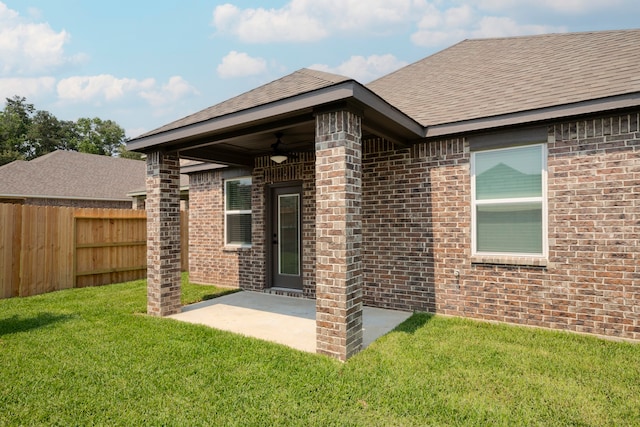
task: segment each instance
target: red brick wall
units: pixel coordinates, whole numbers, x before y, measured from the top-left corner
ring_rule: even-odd
[[[433,243],[431,192],[428,165],[414,156],[411,148],[396,150],[391,143],[381,140],[368,140],[363,145],[363,194],[362,199],[363,247],[364,305],[405,310],[435,311],[434,281],[434,261],[431,248]]]
[[[640,136],[637,114],[561,123],[549,127],[548,162],[549,261],[547,266],[530,266],[472,263],[470,259],[470,203],[468,199],[470,188],[467,154],[462,150],[460,164],[434,168],[431,175],[434,241],[436,312],[447,314],[633,339],[640,339],[640,182]],[[460,273],[459,279],[453,274],[456,268]]]
[[[549,144],[549,219],[550,257],[553,267],[549,269],[551,290],[557,302],[542,304],[542,322],[555,327],[567,327],[577,331],[640,339],[640,113],[558,124],[549,130],[554,142]]]
[[[302,234],[303,238],[303,295],[310,298],[315,297],[315,199],[314,156],[309,153],[304,153],[280,165],[276,165],[267,157],[257,158],[252,174],[252,248],[224,248],[224,201],[223,188],[224,184],[223,171],[201,172],[190,176],[189,210],[190,220],[189,243],[189,260],[190,280],[199,283],[208,283],[251,290],[261,290],[267,288],[267,257],[265,245],[266,218],[265,213],[267,185],[288,182],[301,182],[303,190]]]
[[[445,314],[640,340],[640,146],[639,117],[634,114],[556,124],[549,127],[548,162],[549,260],[546,266],[515,265],[506,259],[496,259],[489,263],[471,262],[471,190],[468,143],[462,139],[422,143],[407,149],[397,149],[383,141],[367,141],[363,158],[363,254],[366,304],[400,309],[433,311]]]
[[[640,340],[640,144],[639,113],[560,123],[549,126],[548,188],[549,258],[546,266],[508,264],[508,260],[494,260],[488,263],[471,262],[471,190],[468,143],[464,138],[426,142],[402,150],[381,139],[363,142],[362,171],[362,256],[365,305],[432,312]],[[294,162],[276,166],[266,158],[257,160],[253,175],[254,247],[246,253],[242,270],[250,272],[241,281],[242,288],[259,289],[265,288],[264,208],[265,184],[298,180],[303,182],[304,294],[309,297],[315,296],[315,204],[314,155],[308,154]],[[224,231],[220,172],[201,174],[191,184],[191,222],[190,265],[193,280],[230,285],[238,284],[239,253],[221,250]],[[197,226],[196,217],[205,225]]]
[[[220,286],[239,287],[246,289],[258,289],[263,280],[255,273],[253,265],[255,243],[252,248],[227,248],[224,244],[224,181],[221,171],[206,171],[190,176],[189,242],[189,265],[190,281],[197,283],[215,284]]]

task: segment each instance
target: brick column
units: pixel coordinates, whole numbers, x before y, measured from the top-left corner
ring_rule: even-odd
[[[316,317],[317,351],[344,361],[362,348],[362,299],[361,227],[362,223],[361,214],[361,117],[347,110],[327,112],[316,115]]]
[[[164,316],[181,312],[181,281],[180,272],[181,268],[180,225],[180,174],[179,158],[177,153],[166,153],[157,151],[148,154],[146,183],[147,197],[146,203],[147,219],[147,308],[148,314],[155,316]]]

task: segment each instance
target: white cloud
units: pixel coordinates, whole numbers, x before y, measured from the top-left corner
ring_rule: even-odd
[[[15,11],[11,9],[10,9],[2,2],[0,2],[0,22],[4,27],[7,23],[11,23],[19,18],[19,14]]]
[[[0,75],[12,75],[29,76],[48,72],[69,62],[77,61],[78,59],[65,56],[64,46],[70,39],[70,35],[64,30],[58,32],[53,30],[48,23],[35,23],[26,21],[15,11],[8,8],[5,4],[0,2]]]
[[[218,75],[222,78],[228,78],[249,76],[264,73],[267,69],[267,64],[264,59],[257,57],[250,57],[247,53],[232,51],[222,59],[222,63],[218,65],[217,69]]]
[[[167,83],[163,85],[158,91],[157,89],[146,91],[141,91],[140,96],[148,101],[150,105],[157,107],[173,103],[191,94],[198,94],[198,91],[180,76],[172,76]]]
[[[88,111],[92,111],[91,115],[99,115],[116,119],[127,126],[127,137],[135,136],[149,130],[140,126],[139,112],[143,112],[144,117],[161,117],[165,120],[174,120],[177,112],[185,107],[185,99],[198,94],[197,90],[181,76],[172,76],[163,85],[152,78],[141,79],[121,78],[106,74],[93,76],[76,76],[60,80],[57,85],[58,109],[64,109],[68,111],[74,111],[73,116],[78,117],[86,116]]]
[[[150,79],[140,80],[124,78],[120,79],[110,75],[104,74],[95,76],[77,76],[63,79],[58,82],[57,89],[58,95],[61,100],[74,102],[83,101],[102,101],[100,100],[112,101],[122,97],[126,94],[139,92],[152,89],[155,84],[155,79]]]
[[[56,79],[52,77],[40,77],[38,78],[0,78],[0,99],[3,100],[7,98],[11,98],[15,95],[21,96],[28,99],[54,91]]]
[[[225,4],[217,7],[213,13],[213,23],[219,32],[232,34],[239,37],[242,41],[251,42],[267,43],[281,41],[298,41],[302,42],[323,39],[327,34],[320,21],[308,15],[304,11],[294,5],[290,4],[280,9],[265,9],[261,8],[253,9],[249,8],[242,10],[231,4]]]
[[[411,39],[416,45],[430,47],[449,45],[467,38],[476,38],[499,37],[540,34],[552,32],[562,32],[567,30],[563,27],[557,27],[541,25],[522,24],[509,17],[483,15],[479,10],[475,10],[468,5],[441,10],[431,6],[419,22],[417,31],[412,34]],[[497,10],[500,6],[509,7],[511,6],[502,0],[487,0],[480,3]]]
[[[362,83],[368,83],[376,78],[388,74],[408,64],[398,59],[393,55],[387,54],[385,55],[372,55],[368,57],[358,56],[353,56],[348,60],[338,66],[333,68],[323,64],[313,64],[309,68],[338,74],[353,78]]]
[[[573,14],[587,14],[596,11],[620,6],[626,4],[630,7],[636,5],[636,0],[564,0],[560,1],[556,0],[519,0],[515,2],[512,0],[482,0],[477,3],[480,8],[487,10],[503,12],[515,9],[527,9],[534,8],[547,10],[552,13]]]
[[[370,35],[382,35],[416,28],[410,39],[417,45],[429,47],[445,46],[469,38],[525,35],[567,31],[564,27],[541,25],[526,21],[530,12],[535,11],[542,16],[552,14],[568,15],[601,9],[611,2],[632,4],[633,0],[523,0],[516,2],[509,0],[485,0],[449,2],[438,0],[330,0],[291,0],[280,8],[243,8],[230,4],[224,4],[216,7],[213,13],[213,23],[219,34],[233,35],[243,42],[254,43],[289,42],[306,42],[322,40],[331,37],[356,35],[360,37]]]
[[[524,35],[541,34],[552,32],[561,32],[566,30],[562,28],[538,25],[521,25],[512,19],[507,17],[494,17],[488,16],[482,18],[479,22],[476,29],[471,34],[473,38],[503,37]]]
[[[413,20],[417,11],[422,11],[426,6],[425,0],[352,0],[292,0],[280,9],[251,8],[241,9],[231,4],[226,4],[216,7],[213,13],[213,24],[219,33],[237,36],[241,41],[255,43],[288,42],[305,42],[321,40],[335,34],[338,31],[349,31],[361,33],[373,33],[384,34],[389,31],[389,26],[401,26]]]
[[[126,78],[120,78],[105,74],[94,76],[76,76],[60,80],[57,85],[57,92],[59,100],[73,103],[86,102],[99,105],[105,102],[113,102],[125,100],[133,101],[136,97],[144,100],[153,107],[160,107],[173,104],[189,95],[198,94],[198,91],[180,76],[173,76],[164,84],[159,87],[155,79],[149,78],[141,80]]]
[[[326,0],[322,1],[312,0],[294,0],[290,2],[307,11],[311,16],[321,16],[329,31],[340,30],[364,32],[383,33],[387,32],[389,26],[405,24],[413,20],[416,13],[422,10],[429,5],[425,1],[415,0]]]

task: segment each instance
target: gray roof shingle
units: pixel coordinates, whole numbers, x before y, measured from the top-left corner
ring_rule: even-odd
[[[640,29],[626,30],[552,34],[501,38],[466,40],[369,83],[366,87],[424,127],[461,122],[576,103],[632,93],[640,93],[640,62],[637,57],[640,44]],[[339,75],[308,69],[301,69],[291,74],[144,134],[141,138],[184,127],[226,115],[332,86],[352,79]]]
[[[638,52],[640,45],[640,29],[615,31],[589,32],[487,39],[466,40],[370,83],[366,86],[424,126],[436,125],[561,105],[636,92],[640,92],[640,63]]]
[[[347,77],[320,71],[308,69],[301,69],[293,73],[220,103],[141,135],[137,138],[145,137],[197,123],[257,106],[266,104],[337,84],[351,79]]]
[[[145,186],[146,163],[142,161],[68,151],[56,151],[29,161],[15,161],[0,167],[0,196],[67,198],[81,198],[91,200],[132,200],[126,194],[133,189]]]

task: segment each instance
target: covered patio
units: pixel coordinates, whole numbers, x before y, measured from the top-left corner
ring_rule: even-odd
[[[129,142],[128,149],[147,153],[148,271],[148,314],[160,316],[175,315],[180,312],[179,159],[188,159],[224,165],[251,173],[259,159],[274,153],[275,134],[286,139],[286,150],[294,156],[298,153],[311,153],[314,164],[311,172],[304,177],[313,183],[312,198],[306,198],[314,204],[313,236],[306,236],[308,245],[313,244],[313,258],[307,258],[303,267],[312,268],[315,299],[309,302],[314,305],[316,351],[344,361],[363,347],[362,209],[362,139],[375,136],[401,146],[424,136],[419,124],[356,81],[332,74],[304,69],[158,129]],[[245,275],[247,283],[264,283],[264,291],[269,287],[272,232],[265,224],[268,210],[263,188],[254,184],[252,214],[251,258],[239,274]]]
[[[211,327],[285,345],[299,350],[313,353],[317,352],[316,337],[316,309],[314,300],[247,291],[242,291],[183,307],[181,312],[167,317],[177,320]],[[410,317],[413,313],[364,306],[362,316],[362,348],[364,349],[381,336],[386,334]]]

